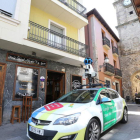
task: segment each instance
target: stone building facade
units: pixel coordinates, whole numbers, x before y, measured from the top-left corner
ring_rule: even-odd
[[[140,92],[140,77],[139,79],[140,71],[140,29],[140,25],[139,21],[132,4],[131,1],[121,0],[116,0],[114,3],[114,4],[116,11],[118,24],[117,29],[119,33],[120,41],[118,45],[119,46],[120,56],[120,62],[122,71],[122,75],[123,95],[125,99],[127,95],[128,96],[132,99],[134,99],[134,96],[136,92]]]
[[[8,51],[0,49],[0,61],[1,63],[5,63],[7,65],[6,72],[4,89],[3,96],[3,117],[3,124],[8,123],[10,122],[12,106],[17,105],[23,106],[22,105],[22,101],[19,101],[13,100],[14,85],[16,72],[16,66],[18,65],[23,66],[28,68],[29,66],[25,64],[16,63],[12,62],[6,61],[6,58]],[[48,79],[47,71],[50,70],[55,71],[62,72],[62,69],[66,69],[64,73],[66,74],[65,81],[65,93],[69,92],[71,89],[71,75],[79,75],[83,76],[84,72],[84,69],[82,68],[70,65],[48,60],[43,59],[43,61],[45,60],[47,63],[47,68],[38,67],[40,72],[39,77],[40,78],[41,76],[45,77],[45,79]],[[46,80],[44,90],[41,90],[39,83],[38,86],[38,100],[32,102],[32,111],[40,107],[45,104],[46,104],[47,86],[47,80]],[[23,54],[19,54],[17,55],[22,55],[31,58],[39,59],[42,60],[40,58],[35,57]],[[36,68],[37,67],[31,66],[32,68]],[[18,54],[14,52],[13,52],[11,53]]]

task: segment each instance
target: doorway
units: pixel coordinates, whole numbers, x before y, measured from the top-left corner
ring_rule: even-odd
[[[47,83],[46,98],[46,104],[56,100],[65,94],[65,77],[66,77],[64,72],[60,72],[48,70],[47,73]]]
[[[5,81],[4,83],[5,79],[6,69],[6,64],[2,63],[0,63],[0,125],[2,125],[2,113],[3,99],[3,95],[4,85]]]

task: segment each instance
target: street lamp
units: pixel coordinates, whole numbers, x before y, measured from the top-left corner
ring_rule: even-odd
[[[105,65],[109,63],[109,58],[107,57],[105,57],[103,65],[101,65],[99,66],[100,70],[98,71],[101,71],[101,68],[107,66]]]

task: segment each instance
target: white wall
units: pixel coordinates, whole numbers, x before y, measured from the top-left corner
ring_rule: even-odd
[[[6,40],[12,42],[20,44],[22,44],[23,39],[26,38],[27,38],[27,34],[29,21],[30,10],[31,0],[17,0],[18,2],[18,5],[16,5],[16,9],[15,13],[16,19],[8,17],[4,15],[0,14],[0,39]],[[20,1],[20,4],[19,2]]]

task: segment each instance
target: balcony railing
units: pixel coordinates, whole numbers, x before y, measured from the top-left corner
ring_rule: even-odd
[[[30,26],[28,33],[28,39],[35,42],[45,45],[61,50],[78,56],[85,57],[86,57],[86,50],[88,46],[78,41],[64,35],[49,29],[45,27],[31,21],[29,21],[29,28]]]
[[[108,63],[106,63],[104,69],[104,73],[108,75],[114,75],[114,66]]]
[[[86,8],[77,1],[75,0],[58,0],[73,10],[77,13],[86,18],[87,18],[86,14],[83,14],[86,12]]]
[[[108,38],[104,37],[103,40],[103,45],[108,45],[106,46],[110,47],[110,40]]]
[[[113,54],[119,55],[118,48],[113,46],[112,49]]]
[[[118,78],[122,78],[122,73],[120,69],[116,68],[115,69],[115,77]]]

